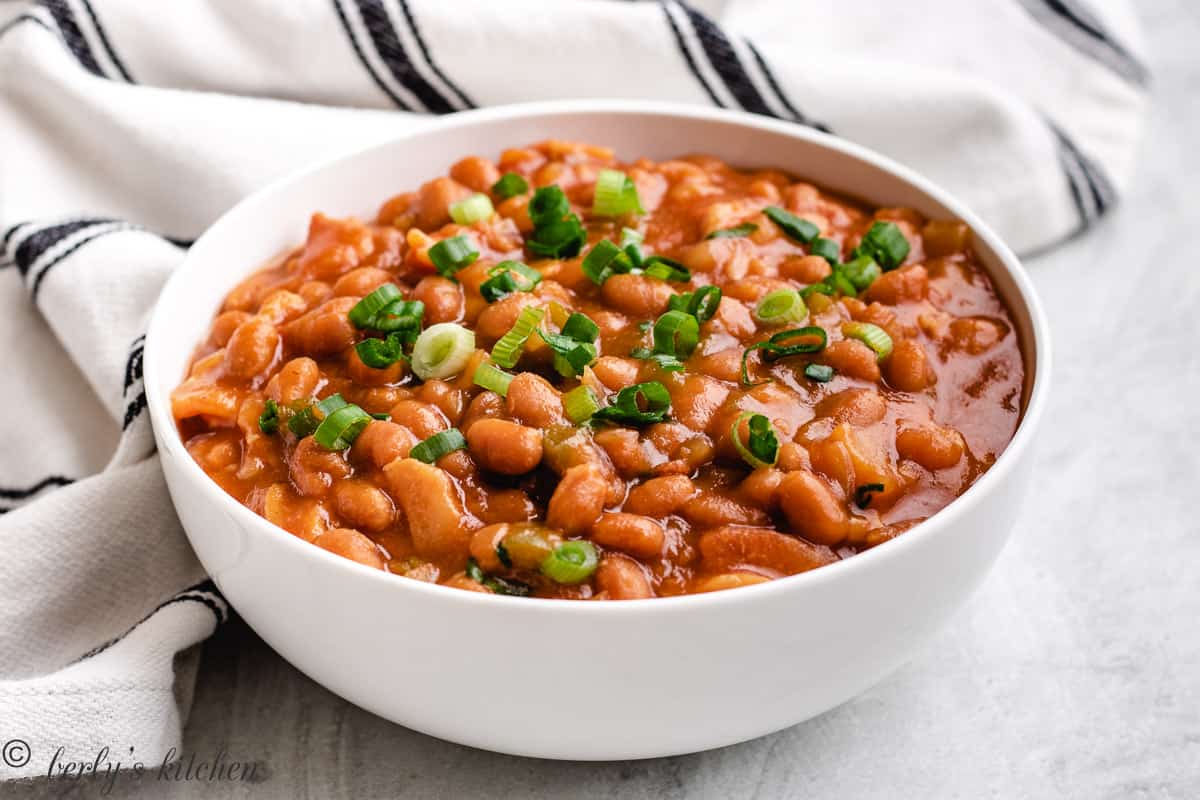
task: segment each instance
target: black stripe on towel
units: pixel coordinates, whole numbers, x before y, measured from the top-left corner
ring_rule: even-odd
[[[381,0],[356,0],[362,21],[380,58],[387,67],[396,81],[414,95],[430,112],[444,114],[456,110],[452,103],[421,75],[401,43],[399,37]]]
[[[748,38],[745,43],[768,84],[780,102],[788,111],[796,122],[827,133],[832,132],[828,126],[811,118],[799,111],[786,94],[763,56]]]
[[[73,483],[74,479],[59,475],[51,475],[26,488],[10,488],[0,487],[0,499],[11,500],[22,500],[33,496],[50,487],[61,487]]]
[[[721,29],[706,16],[685,3],[680,2],[679,6],[683,9],[711,66],[743,109],[763,115],[775,116],[755,86],[729,40]]]
[[[1074,167],[1081,177],[1079,191],[1087,195],[1081,199],[1085,205],[1091,205],[1095,210],[1093,217],[1089,218],[1085,215],[1085,223],[1106,213],[1115,203],[1117,198],[1115,189],[1111,181],[1101,166],[1085,154],[1065,132],[1047,117],[1046,122],[1056,139],[1059,147],[1060,155],[1067,164]]]
[[[25,275],[39,258],[52,247],[64,239],[81,230],[100,224],[113,222],[113,219],[104,217],[84,217],[47,226],[28,235],[16,248],[13,254],[13,259],[22,275]],[[5,237],[5,244],[16,228],[21,226],[14,226]]]
[[[1145,86],[1149,81],[1149,70],[1143,63],[1109,33],[1091,10],[1077,0],[1018,0],[1028,13],[1052,34],[1080,52],[1098,62],[1123,78],[1139,86]]]
[[[677,46],[689,70],[693,76],[702,87],[715,106],[724,107],[722,103],[699,69],[686,41],[671,12],[668,0],[661,0],[660,5],[666,19],[675,38]]]
[[[454,93],[465,108],[475,108],[476,104],[467,96],[463,90],[444,73],[432,57],[428,46],[412,13],[407,0],[398,0],[409,27],[427,64],[440,80]]]
[[[78,240],[69,247],[49,261],[35,276],[29,289],[32,300],[36,303],[42,283],[52,268],[73,254],[89,242],[109,234],[123,231],[136,230],[135,226],[124,223],[118,223],[110,227],[102,228],[91,233]]]
[[[41,4],[49,11],[58,26],[62,39],[78,61],[83,67],[93,74],[100,77],[106,77],[101,69],[66,0],[41,0]]]
[[[143,334],[135,338],[132,344],[125,368],[123,390],[126,391],[137,381],[141,380],[143,376],[143,363],[142,358],[144,350],[145,335]]]
[[[131,84],[135,82],[123,62],[117,54],[91,3],[87,0],[80,0],[90,19],[92,25],[100,42],[112,63],[126,82]]]
[[[81,655],[75,663],[97,656],[123,640],[135,629],[149,620],[160,611],[172,605],[183,603],[195,603],[205,606],[213,614],[216,628],[228,620],[229,611],[227,602],[211,580],[205,581],[183,590],[162,603],[119,636],[109,640]]]
[[[331,0],[344,31],[351,44],[355,54],[378,88],[393,101],[396,106],[402,110],[410,111],[414,110],[389,88],[372,66],[357,38],[340,0]]]
[[[22,13],[10,20],[2,26],[0,26],[0,37],[2,37],[10,31],[16,28],[22,23],[29,22],[35,23],[50,33],[54,34],[55,32],[46,21],[31,13]]]

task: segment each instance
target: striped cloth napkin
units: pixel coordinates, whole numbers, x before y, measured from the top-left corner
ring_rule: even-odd
[[[1126,0],[906,0],[741,0],[698,2],[419,0],[182,0],[150,6],[137,0],[0,0],[0,336],[7,343],[0,372],[10,409],[0,419],[0,742],[22,740],[0,762],[0,779],[44,775],[55,750],[87,758],[106,746],[151,763],[178,745],[194,679],[197,647],[229,614],[192,554],[172,510],[156,461],[141,385],[141,333],[161,284],[205,226],[250,190],[300,165],[397,135],[420,124],[421,116],[524,100],[602,96],[669,100],[741,109],[831,131],[890,155],[952,189],[1024,253],[1044,248],[1086,229],[1111,209],[1130,177],[1146,99],[1137,28]]]

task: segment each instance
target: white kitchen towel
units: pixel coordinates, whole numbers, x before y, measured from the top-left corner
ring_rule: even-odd
[[[9,411],[0,418],[0,553],[0,747],[0,778],[44,775],[57,748],[78,759],[108,747],[150,763],[178,744],[195,666],[195,648],[227,615],[226,605],[192,556],[169,504],[154,454],[140,381],[141,333],[162,282],[208,223],[249,191],[292,168],[410,130],[424,115],[533,99],[617,97],[679,101],[740,109],[818,127],[882,151],[947,185],[1025,253],[1051,245],[1089,227],[1110,209],[1131,175],[1147,95],[1136,24],[1127,0],[857,0],[646,1],[436,0],[47,0],[41,3],[0,0],[0,335],[0,381]]]

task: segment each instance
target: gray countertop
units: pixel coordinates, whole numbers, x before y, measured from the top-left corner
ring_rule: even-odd
[[[258,761],[258,784],[151,783],[138,796],[329,798],[405,797],[820,798],[965,797],[1200,798],[1200,478],[1200,333],[1200,203],[1200,6],[1186,0],[1138,3],[1146,28],[1156,96],[1138,177],[1121,207],[1099,230],[1028,264],[1050,317],[1056,348],[1051,402],[1038,451],[1036,487],[996,568],[967,606],[910,664],[865,694],[812,721],[749,743],[695,755],[638,762],[588,764],[541,761],[496,755],[439,741],[386,722],[341,700],[288,666],[238,620],[228,625],[206,645],[184,750],[208,755],[223,747],[232,759]],[[70,796],[93,796],[79,786]]]

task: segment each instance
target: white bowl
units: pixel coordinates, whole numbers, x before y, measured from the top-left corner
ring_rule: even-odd
[[[1045,405],[1050,361],[1047,325],[1029,279],[1011,251],[973,214],[927,180],[876,153],[806,128],[750,115],[656,103],[587,101],[503,107],[445,117],[423,130],[279,180],[236,205],[196,242],[162,294],[148,332],[145,355],[146,392],[164,472],[180,518],[203,565],[248,624],[289,662],[332,691],[389,720],[443,739],[505,753],[564,759],[629,759],[694,752],[758,737],[820,714],[861,692],[898,667],[963,604],[1000,552],[1029,483],[1031,444]],[[223,298],[238,281],[282,251],[302,242],[310,213],[370,215],[386,197],[439,175],[465,154],[498,155],[501,149],[551,137],[612,145],[623,159],[709,153],[741,167],[778,167],[825,187],[880,205],[913,207],[928,216],[961,218],[974,229],[977,253],[1013,316],[1026,365],[1025,412],[1015,436],[991,470],[951,505],[900,537],[850,559],[787,579],[712,594],[623,602],[533,600],[474,593],[397,577],[333,555],[277,528],[224,493],[188,455],[172,420],[169,398]]]

